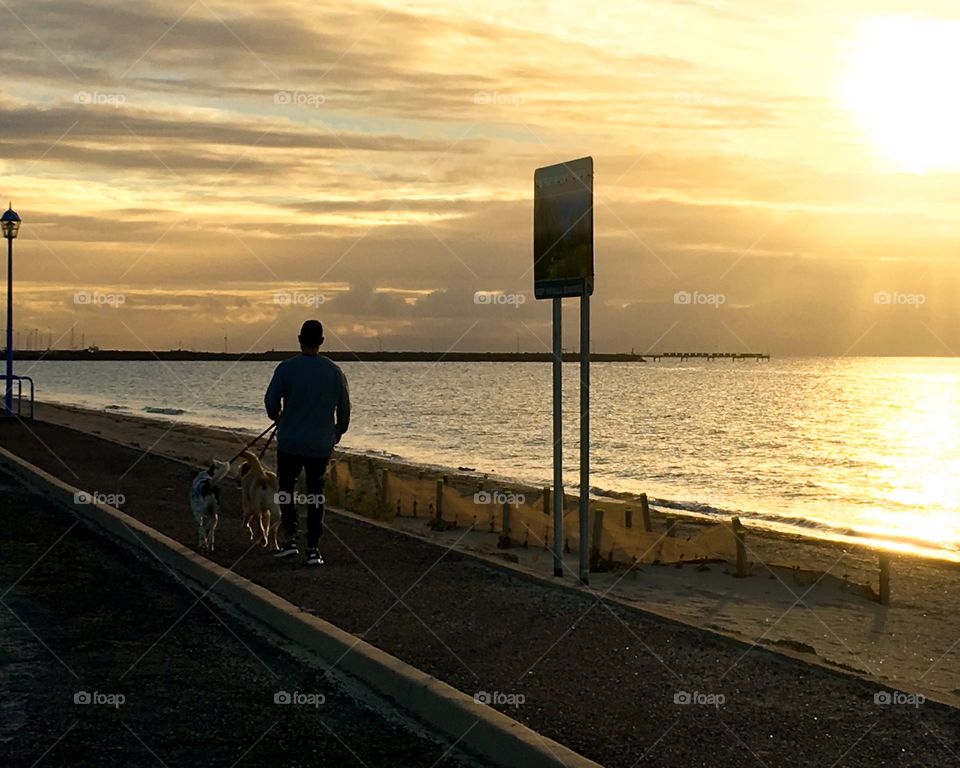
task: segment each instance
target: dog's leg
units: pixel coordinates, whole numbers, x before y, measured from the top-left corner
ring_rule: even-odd
[[[271,526],[271,541],[272,545],[271,547],[272,551],[279,551],[278,537],[280,524],[278,519],[278,522]]]
[[[209,552],[213,553],[215,546],[215,533],[218,523],[218,516],[214,516],[211,522],[208,538],[209,546]]]
[[[260,514],[259,519],[264,549],[269,546],[270,510],[263,510]]]

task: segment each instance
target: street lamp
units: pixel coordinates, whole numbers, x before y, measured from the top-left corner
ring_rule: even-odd
[[[0,226],[3,236],[8,242],[7,310],[6,341],[5,412],[8,417],[13,415],[12,391],[13,373],[13,241],[17,236],[21,222],[19,215],[13,211],[11,202],[9,209],[0,216]]]

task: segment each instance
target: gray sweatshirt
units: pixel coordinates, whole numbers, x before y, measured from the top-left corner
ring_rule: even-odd
[[[302,354],[279,363],[275,371],[264,398],[268,418],[275,420],[282,415],[277,433],[278,451],[309,457],[326,457],[331,455],[334,446],[348,429],[350,417],[350,402],[347,381],[341,369],[333,362],[322,356]]]

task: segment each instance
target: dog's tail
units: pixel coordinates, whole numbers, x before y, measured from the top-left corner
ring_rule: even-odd
[[[212,474],[212,478],[214,482],[218,482],[226,476],[230,470],[231,465],[226,462],[214,464],[215,468]]]
[[[243,451],[240,455],[240,457],[246,460],[251,470],[257,475],[259,479],[265,482],[267,481],[266,471],[258,457],[250,451]]]

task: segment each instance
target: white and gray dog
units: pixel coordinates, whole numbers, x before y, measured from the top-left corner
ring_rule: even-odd
[[[214,550],[215,531],[218,524],[220,508],[220,481],[226,476],[230,469],[230,463],[214,460],[211,466],[197,474],[192,483],[189,495],[191,510],[198,527],[198,551],[210,553]]]

